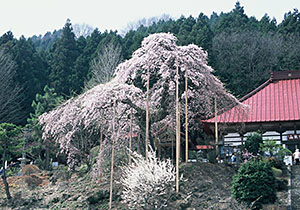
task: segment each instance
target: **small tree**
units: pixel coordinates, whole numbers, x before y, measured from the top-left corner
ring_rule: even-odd
[[[22,145],[20,141],[21,140],[16,140],[16,137],[21,133],[21,129],[15,125],[13,124],[5,123],[1,123],[0,126],[0,153],[2,153],[2,178],[5,188],[6,194],[8,199],[12,198],[9,191],[9,186],[6,179],[6,173],[5,162],[9,160],[9,159],[17,150],[18,147],[19,149]]]
[[[253,155],[257,155],[259,152],[261,142],[262,144],[263,142],[262,137],[261,135],[257,133],[254,133],[252,134],[247,137],[247,141],[245,143],[245,149],[249,150],[247,151],[249,152],[253,154]]]
[[[240,202],[244,202],[248,205],[257,208],[261,208],[262,204],[274,203],[277,198],[276,195],[276,188],[277,184],[270,164],[261,160],[252,160],[254,161],[249,161],[241,165],[239,169],[237,174],[233,177],[232,188],[232,194],[235,199]]]
[[[127,166],[123,168],[123,174],[121,180],[121,184],[123,185],[122,198],[124,203],[126,203],[130,209],[162,209],[166,204],[171,194],[174,190],[175,172],[174,167],[171,162],[171,160],[166,160],[160,161],[156,156],[155,152],[151,148],[148,153],[148,159],[145,159],[143,156],[133,152],[132,158],[133,164]]]
[[[269,153],[271,157],[275,157],[276,156],[281,160],[283,160],[283,158],[285,155],[289,155],[293,153],[289,150],[290,149],[285,148],[281,145],[276,143],[276,141],[268,140],[264,141],[266,142],[260,144],[260,150],[263,152]]]
[[[46,85],[44,88],[44,95],[38,94],[37,93],[35,99],[32,103],[32,108],[34,109],[34,113],[30,113],[30,118],[27,119],[28,124],[27,127],[29,127],[32,131],[32,140],[38,144],[37,148],[32,147],[30,148],[34,150],[36,149],[38,153],[39,156],[43,149],[44,150],[46,151],[46,159],[45,166],[44,164],[45,169],[49,169],[49,164],[50,160],[49,157],[50,153],[49,149],[50,145],[48,140],[43,141],[42,138],[42,130],[38,120],[38,117],[42,114],[46,112],[50,111],[55,108],[64,101],[62,96],[58,96],[54,89],[55,88],[50,88]],[[55,152],[55,148],[50,148],[54,149]]]

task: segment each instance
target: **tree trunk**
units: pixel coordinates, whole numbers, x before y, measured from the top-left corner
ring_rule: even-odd
[[[9,186],[7,182],[6,175],[5,161],[6,155],[6,145],[4,145],[4,150],[2,156],[3,159],[2,164],[3,169],[2,174],[2,179],[5,187],[5,191],[7,196],[7,199],[11,199],[12,198],[9,191]]]
[[[46,148],[46,154],[45,169],[48,170],[49,170],[49,161],[50,163],[49,154],[49,148],[48,141],[46,141],[45,148],[46,146],[45,150]]]

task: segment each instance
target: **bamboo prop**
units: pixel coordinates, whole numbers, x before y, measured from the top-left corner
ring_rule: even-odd
[[[178,151],[179,162],[182,162],[180,161],[181,151],[181,144],[180,140],[181,142],[180,136],[181,138],[180,134],[181,136],[181,130],[180,126],[181,118],[181,104],[179,101],[178,106],[178,125],[177,123],[178,129],[177,128],[178,136],[179,139],[178,142],[179,142]]]
[[[132,120],[133,112],[132,114],[132,109],[131,107],[130,120],[130,127],[129,142],[129,165],[131,165],[131,157],[132,143]]]
[[[176,191],[178,194],[179,190],[179,161],[180,149],[179,151],[180,143],[180,133],[179,128],[180,124],[179,119],[179,77],[178,63],[175,64],[177,64],[176,67]]]
[[[145,141],[145,157],[147,161],[148,158],[148,153],[149,131],[149,90],[150,76],[150,72],[149,67],[148,65],[147,72],[147,84],[146,101],[146,130],[145,134],[146,132]]]
[[[111,166],[111,171],[110,184],[110,188],[109,205],[109,209],[113,208],[112,207],[112,193],[113,181],[114,165],[114,147],[116,135],[115,127],[116,117],[116,101],[114,101],[113,108],[113,127],[112,131],[113,135],[112,144],[112,149]]]
[[[188,74],[187,69],[186,67],[185,76],[185,161],[187,164],[188,160],[188,98],[187,94],[188,90]]]
[[[100,129],[100,148],[103,142],[103,126],[101,126]]]
[[[99,154],[101,154],[102,145],[103,141],[103,126],[100,126],[100,141],[99,150]],[[102,170],[100,165],[98,176],[98,183],[102,182],[101,181],[101,176],[102,172],[101,174]]]
[[[215,132],[216,146],[216,157],[218,157],[218,146],[219,142],[218,135],[218,128],[217,115],[217,111],[218,113],[217,108],[217,98],[215,95]]]

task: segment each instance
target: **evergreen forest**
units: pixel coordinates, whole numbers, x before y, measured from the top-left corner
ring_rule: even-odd
[[[141,24],[135,29],[129,30],[121,35],[116,31],[107,31],[101,32],[96,28],[88,34],[76,35],[70,20],[67,20],[63,28],[41,35],[28,38],[21,36],[18,40],[10,30],[0,37],[0,61],[2,66],[3,62],[10,63],[9,69],[3,69],[7,72],[1,79],[10,83],[0,89],[0,110],[7,110],[0,113],[0,122],[13,123],[19,125],[26,125],[32,116],[44,111],[37,109],[37,98],[45,94],[44,89],[53,91],[60,101],[68,99],[82,93],[92,86],[91,79],[96,83],[102,83],[108,80],[93,78],[94,68],[106,68],[103,63],[105,51],[111,54],[118,54],[118,58],[115,58],[115,66],[119,63],[130,58],[133,52],[140,47],[141,41],[150,34],[161,32],[170,32],[178,38],[178,45],[196,44],[208,52],[209,65],[214,69],[214,73],[225,85],[232,94],[239,98],[243,96],[260,85],[269,78],[271,71],[295,70],[300,69],[300,16],[299,10],[287,11],[282,22],[278,24],[275,19],[271,19],[267,14],[259,20],[254,17],[248,17],[245,13],[243,8],[238,1],[229,13],[212,13],[210,17],[200,13],[198,17],[186,17],[182,16],[178,19],[164,18],[154,21],[150,24]],[[53,103],[49,107],[56,107]],[[109,78],[113,75],[105,75]]]

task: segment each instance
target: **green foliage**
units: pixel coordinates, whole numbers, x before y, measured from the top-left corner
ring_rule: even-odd
[[[52,110],[63,102],[63,97],[57,95],[57,94],[54,89],[55,88],[50,88],[46,85],[43,90],[44,94],[43,95],[39,94],[36,94],[35,100],[33,100],[32,105],[34,112],[30,114],[30,118],[27,119],[28,125],[27,125],[31,130],[32,128],[33,136],[36,139],[41,139],[41,126],[39,125],[38,118],[40,115],[44,113]]]
[[[232,194],[235,199],[240,202],[245,202],[248,206],[252,205],[258,207],[256,208],[261,208],[262,204],[274,203],[277,198],[276,195],[276,189],[277,185],[276,180],[272,171],[271,165],[262,160],[253,160],[255,161],[250,161],[246,163],[243,163],[239,169],[237,174],[233,177],[232,188]]]
[[[21,128],[13,124],[7,123],[1,123],[0,126],[0,154],[5,154],[5,160],[3,161],[7,160],[8,162],[13,158],[19,157],[20,156],[22,152],[21,148],[22,148],[24,143],[24,139],[19,136],[22,132]],[[2,156],[1,158],[3,158],[3,155]]]
[[[276,179],[276,187],[277,191],[286,191],[288,188],[288,181],[285,179]]]
[[[87,196],[87,200],[89,204],[93,204],[104,203],[109,197],[109,192],[105,190],[100,190],[92,194],[88,197]]]
[[[270,158],[265,158],[264,162],[265,161],[271,165],[271,167],[273,167],[279,169],[283,169],[284,164],[282,158],[281,160],[274,157],[268,157]]]
[[[42,114],[49,111],[53,110],[56,107],[63,102],[63,97],[57,95],[57,94],[54,89],[55,88],[50,88],[46,85],[44,88],[44,94],[36,94],[35,100],[32,103],[32,107],[34,111],[33,113],[30,113],[30,118],[27,119],[28,125],[27,123],[27,128],[28,128],[31,134],[31,138],[27,138],[28,151],[31,155],[31,156],[35,157],[38,162],[39,167],[43,168],[46,164],[46,162],[40,159],[45,155],[45,145],[42,139],[42,133],[41,126],[39,123],[38,117]],[[52,146],[52,147],[50,151],[50,156],[55,157],[55,154],[57,150],[58,149]],[[51,146],[50,144],[47,146]]]
[[[36,50],[33,44],[30,40],[26,40],[23,36],[18,40],[14,40],[14,45],[10,50],[17,64],[16,75],[16,80],[18,84],[23,90],[24,99],[21,103],[24,111],[25,116],[28,117],[30,112],[32,112],[31,104],[37,92],[41,92],[46,83],[48,75],[48,71],[46,63],[40,55]],[[25,119],[22,124],[27,123]]]
[[[62,31],[61,29],[59,30],[54,30],[52,33],[50,32],[45,33],[42,37],[42,35],[37,36],[35,35],[29,39],[33,42],[33,43],[38,52],[43,51],[49,51],[57,39],[61,36]]]
[[[79,167],[78,172],[80,177],[81,175],[81,177],[85,175],[89,170],[88,165],[87,164],[83,164]]]
[[[262,144],[263,142],[262,137],[261,135],[257,133],[254,133],[252,134],[247,137],[247,141],[245,142],[245,146],[244,146],[248,151],[249,152],[253,154],[253,155],[257,155],[259,152],[261,142]]]
[[[50,63],[51,67],[51,71],[49,76],[51,88],[53,86],[60,96],[61,95],[70,96],[73,91],[77,92],[79,88],[77,83],[73,79],[80,72],[74,72],[74,68],[75,62],[79,54],[78,47],[76,43],[75,37],[70,20],[67,20],[66,24],[62,30],[62,36],[58,39],[56,41],[50,54],[51,56],[51,61]]]
[[[261,151],[266,153],[270,154],[271,157],[277,157],[281,160],[283,160],[283,157],[286,155],[291,155],[292,153],[289,149],[285,148],[281,145],[276,143],[276,141],[266,140],[265,139],[264,143],[260,143],[260,147]]]
[[[56,107],[63,102],[63,97],[57,95],[57,94],[54,89],[55,88],[50,88],[46,85],[43,90],[44,92],[43,96],[40,94],[36,94],[35,99],[32,103],[32,107],[34,111],[34,112],[30,114],[30,118],[27,120],[30,126],[34,131],[36,135],[34,136],[41,136],[37,134],[40,133],[40,127],[38,124],[38,117],[42,114],[49,111],[53,110]]]

